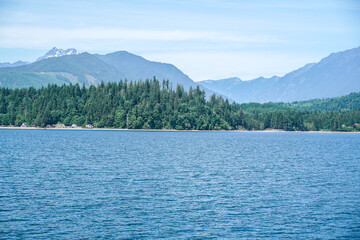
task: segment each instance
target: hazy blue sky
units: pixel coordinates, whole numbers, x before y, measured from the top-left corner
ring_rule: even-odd
[[[208,79],[216,79],[236,76],[246,80],[260,76],[282,75],[307,63],[317,61],[331,53],[360,46],[360,1],[352,0],[322,0],[282,1],[274,0],[252,1],[222,1],[218,0],[196,1],[187,0],[171,1],[160,0],[146,1],[137,0],[127,1],[55,0],[0,0],[0,62],[22,60],[33,61],[53,47],[64,48],[75,48],[82,52],[87,51],[91,53],[106,53],[123,50],[140,55],[150,60],[172,63],[196,81]]]

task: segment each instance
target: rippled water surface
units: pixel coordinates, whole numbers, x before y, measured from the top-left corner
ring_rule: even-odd
[[[79,239],[83,238],[118,239],[232,239],[273,238],[307,239],[360,238],[360,134],[304,133],[252,133],[220,132],[176,132],[108,131],[16,130],[0,130],[0,239]]]

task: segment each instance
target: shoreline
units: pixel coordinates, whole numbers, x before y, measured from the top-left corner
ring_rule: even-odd
[[[160,132],[248,132],[271,133],[356,133],[360,134],[360,131],[355,132],[327,131],[287,131],[279,129],[259,130],[187,130],[165,129],[133,129],[111,128],[85,128],[79,127],[73,128],[69,127],[61,128],[52,128],[30,127],[18,127],[13,126],[9,127],[0,127],[0,130],[55,130],[68,130],[93,131],[91,130],[98,131],[129,131]]]

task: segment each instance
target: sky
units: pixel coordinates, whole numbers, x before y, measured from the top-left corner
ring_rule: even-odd
[[[172,63],[195,81],[236,77],[247,80],[261,76],[270,77],[274,75],[281,76],[311,62],[317,62],[331,53],[346,50],[360,46],[360,0],[304,0],[300,1],[290,0],[260,0],[256,1],[234,0],[180,0],[176,1],[156,0],[149,1],[141,0],[122,1],[108,0],[95,1],[91,0],[0,0],[0,62],[34,61],[53,47],[66,49],[75,48],[81,52],[98,53],[103,54],[123,50],[142,56],[148,60]]]

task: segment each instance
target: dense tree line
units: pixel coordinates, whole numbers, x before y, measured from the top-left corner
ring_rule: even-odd
[[[61,86],[51,85],[37,89],[32,87],[27,89],[16,89],[0,88],[0,124],[20,126],[24,122],[42,127],[53,124],[62,123],[66,125],[76,124],[82,126],[89,124],[99,127],[139,129],[159,129],[234,130],[238,129],[259,130],[270,128],[289,130],[318,130],[322,129],[341,130],[360,130],[356,127],[351,127],[356,123],[360,123],[360,110],[346,111],[333,111],[329,112],[298,110],[285,106],[273,104],[241,104],[231,103],[226,99],[213,95],[207,100],[204,92],[199,87],[185,91],[183,87],[179,85],[173,90],[168,81],[160,82],[156,79],[139,82],[133,82],[121,81],[117,83],[107,83],[88,87],[76,85],[65,85]]]

